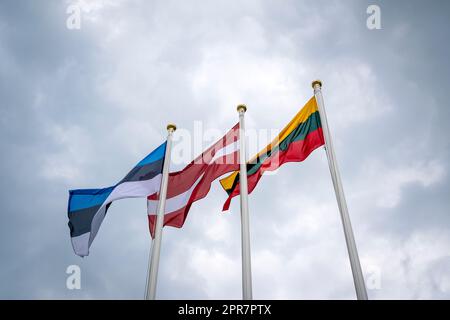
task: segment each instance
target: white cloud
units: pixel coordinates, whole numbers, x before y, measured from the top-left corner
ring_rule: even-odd
[[[208,298],[233,298],[229,296],[224,297],[224,293],[228,292],[227,288],[235,283],[239,276],[237,265],[237,261],[232,259],[224,253],[216,250],[210,250],[199,248],[191,249],[189,260],[187,262],[190,270],[195,272],[195,274],[200,275],[202,280],[208,279],[210,281],[201,281],[201,285],[206,293]]]
[[[103,9],[107,7],[116,7],[122,4],[125,0],[66,0],[68,5],[76,5],[80,7],[82,11],[87,15],[84,17],[93,21],[97,20]]]
[[[88,162],[91,158],[93,147],[89,134],[81,128],[76,126],[67,127],[63,127],[59,125],[54,125],[47,128],[47,136],[49,140],[59,146],[55,151],[51,151],[43,155],[42,160],[42,167],[39,173],[45,178],[51,180],[61,180],[66,183],[76,184],[85,181]]]
[[[339,130],[339,126],[346,127],[359,123],[375,119],[380,116],[389,113],[392,109],[391,103],[380,85],[375,72],[370,65],[363,62],[348,61],[340,65],[329,66],[330,70],[329,82],[324,83],[324,90],[326,90],[325,103],[327,105],[333,106],[333,108],[327,108],[328,113],[334,113],[335,125]]]
[[[412,184],[416,183],[426,188],[443,180],[446,176],[446,168],[439,160],[423,161],[408,161],[404,164],[389,165],[388,163],[384,163],[376,159],[368,161],[363,165],[359,179],[354,197],[359,198],[359,201],[375,201],[375,204],[383,208],[391,208],[396,207],[401,200],[403,188]]]
[[[381,286],[380,290],[373,290],[371,293],[373,298],[398,299],[417,299],[448,298],[450,295],[448,267],[450,263],[450,257],[449,253],[450,247],[450,239],[447,234],[441,232],[440,230],[433,229],[428,231],[420,231],[413,234],[403,241],[392,241],[392,239],[382,238],[370,238],[370,255],[366,254],[363,260],[363,265],[371,265],[379,267],[381,272]]]

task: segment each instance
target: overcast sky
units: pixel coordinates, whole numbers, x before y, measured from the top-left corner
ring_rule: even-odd
[[[369,299],[450,299],[450,241],[449,132],[450,48],[446,37],[450,27],[450,1],[266,1],[210,1],[86,0],[81,12],[81,30],[68,30],[66,7],[79,1],[4,0],[0,2],[0,299],[143,298],[150,244],[144,199],[119,200],[112,205],[87,258],[82,259],[73,253],[67,223],[68,189],[106,187],[117,183],[139,160],[165,140],[165,126],[170,121],[191,132],[196,121],[201,121],[204,128],[225,131],[237,122],[236,104],[247,103],[247,128],[257,130],[282,129],[312,95],[311,81],[319,77],[323,82],[323,92],[363,271],[369,283]],[[355,293],[344,237],[324,150],[319,148],[305,162],[286,164],[275,175],[264,177],[249,199],[254,299],[355,299]],[[241,299],[240,203],[236,197],[228,214],[220,213],[226,195],[216,180],[208,197],[193,205],[183,229],[164,228],[157,297],[164,299]],[[73,264],[81,266],[81,290],[66,289],[66,268]],[[368,30],[366,8],[372,3],[381,6],[381,30]]]

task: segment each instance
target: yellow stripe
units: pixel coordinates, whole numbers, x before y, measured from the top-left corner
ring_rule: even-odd
[[[221,179],[220,182],[223,188],[227,191],[231,190],[235,179],[236,177],[239,173],[239,171],[234,171],[234,172],[225,178]]]
[[[249,161],[250,163],[255,160],[259,156],[266,153],[282,141],[294,130],[302,123],[306,121],[312,113],[316,112],[318,109],[315,97],[312,97],[305,105],[296,115],[289,123],[280,133],[275,139],[262,150]]]
[[[266,154],[270,150],[276,146],[282,141],[294,130],[302,123],[308,119],[310,115],[317,111],[318,109],[315,97],[312,97],[305,105],[271,143],[269,144],[250,160],[249,163],[253,162],[261,155]],[[223,188],[228,191],[232,188],[235,179],[239,171],[235,171],[230,175],[220,180],[220,182]]]

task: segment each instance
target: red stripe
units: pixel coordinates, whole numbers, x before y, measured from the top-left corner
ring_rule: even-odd
[[[179,228],[181,228],[183,225],[187,214],[186,210],[186,206],[176,211],[165,215],[164,218],[164,222],[163,226],[169,226]],[[148,215],[149,225],[149,230],[151,234],[152,238],[154,238],[156,221],[157,216],[155,215]],[[186,211],[186,215],[185,214]]]
[[[266,159],[257,172],[250,176],[248,176],[248,190],[249,194],[253,191],[265,171],[273,171],[279,168],[283,164],[289,162],[300,162],[305,160],[309,156],[312,151],[325,144],[323,134],[322,128],[318,128],[318,129],[308,134],[304,140],[296,141],[290,144],[287,150],[278,152],[273,156]],[[223,211],[228,211],[232,198],[240,194],[239,182],[238,183],[224,204]]]

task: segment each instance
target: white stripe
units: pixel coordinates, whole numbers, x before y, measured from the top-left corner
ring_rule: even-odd
[[[194,189],[197,185],[203,176],[203,173],[192,186],[188,190],[181,194],[175,196],[171,198],[166,198],[165,209],[165,213],[167,214],[178,210],[186,206],[189,199]],[[159,200],[147,200],[147,211],[149,215],[156,215],[157,207]]]
[[[91,223],[91,228],[89,240],[89,248],[96,236],[101,224],[103,221],[106,214],[106,205],[103,205],[95,214]]]
[[[239,150],[239,141],[236,141],[232,143],[217,151],[213,158],[210,162],[211,163],[218,159],[222,157],[233,153]]]
[[[165,213],[167,214],[178,210],[186,206],[189,199],[194,189],[201,179],[203,175],[203,173],[190,188],[186,191],[171,198],[166,198]],[[239,145],[238,141],[232,143],[217,151],[216,153],[209,163],[211,163],[216,160],[222,157],[235,152],[239,149]],[[157,210],[158,200],[147,200],[147,211],[149,215],[155,215]]]
[[[90,232],[89,232],[79,236],[71,238],[72,245],[75,253],[81,257],[88,256],[89,252],[89,244]]]
[[[113,201],[125,198],[131,198],[146,197],[159,191],[161,180],[162,174],[159,174],[151,179],[142,181],[125,182],[118,185],[111,193],[108,197],[103,204],[103,206]]]
[[[203,173],[190,188],[186,191],[171,198],[166,198],[165,211],[165,215],[176,211],[186,206],[191,195],[193,191],[196,186],[200,181],[203,176]],[[222,157],[233,153],[239,150],[239,144],[235,142],[217,151],[217,152],[211,162],[211,163],[216,160]],[[156,215],[158,200],[147,200],[147,211],[149,215]]]

